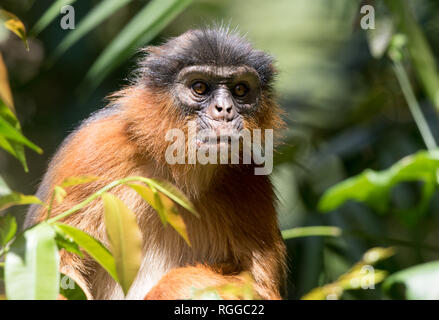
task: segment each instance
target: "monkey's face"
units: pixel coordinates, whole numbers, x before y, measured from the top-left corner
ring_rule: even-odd
[[[205,65],[206,66],[191,66],[183,68],[176,78],[176,83],[174,89],[174,94],[184,113],[195,116],[198,131],[197,140],[197,146],[215,141],[220,144],[222,138],[230,138],[238,137],[244,126],[243,117],[253,115],[259,106],[261,91],[261,86],[258,73],[252,68],[248,66],[230,67],[226,66],[222,67]],[[223,139],[222,142],[229,140]]]
[[[273,82],[276,71],[273,65],[273,57],[252,47],[249,42],[240,36],[224,28],[214,29],[191,30],[178,37],[171,39],[160,46],[146,48],[147,56],[141,60],[137,79],[139,86],[145,93],[144,101],[148,101],[149,107],[142,109],[137,102],[132,104],[139,106],[133,109],[137,111],[133,126],[137,128],[136,134],[143,136],[137,141],[149,141],[153,135],[157,141],[166,141],[160,144],[156,143],[152,154],[166,156],[169,146],[184,145],[188,150],[184,154],[189,155],[195,146],[201,155],[206,148],[209,155],[214,155],[216,150],[222,151],[224,146],[230,149],[229,155],[236,154],[236,149],[244,150],[247,145],[265,142],[265,131],[282,127],[282,121],[279,116],[280,111],[275,100]],[[185,139],[167,139],[175,136],[180,137],[185,136]],[[193,125],[196,130],[195,136],[190,133]],[[152,148],[150,144],[145,144],[145,148]]]

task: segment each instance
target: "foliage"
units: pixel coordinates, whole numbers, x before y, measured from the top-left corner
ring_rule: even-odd
[[[376,284],[382,281],[386,277],[386,272],[381,270],[376,270],[372,266],[381,260],[386,259],[394,254],[393,250],[390,248],[372,248],[365,253],[362,260],[356,264],[346,273],[342,275],[334,282],[318,288],[314,289],[301,298],[304,300],[332,300],[339,299],[345,290],[374,289]]]
[[[435,140],[439,131],[437,119],[439,83],[437,69],[439,5],[433,0],[370,1],[377,13],[376,29],[366,31],[349,29],[359,10],[360,1],[338,0],[328,5],[328,0],[281,0],[274,2],[197,1],[188,11],[190,0],[149,1],[145,2],[104,0],[94,4],[73,0],[58,0],[49,5],[34,1],[34,10],[0,11],[0,27],[17,36],[31,49],[27,56],[34,57],[33,45],[42,44],[48,55],[30,80],[20,82],[20,62],[9,64],[7,57],[10,41],[0,49],[0,147],[19,160],[26,172],[28,167],[24,151],[25,146],[41,154],[41,149],[24,136],[16,115],[5,60],[8,67],[20,113],[27,122],[26,133],[50,151],[53,136],[62,136],[89,110],[70,101],[76,99],[71,93],[76,81],[82,83],[79,92],[84,95],[93,93],[93,103],[109,93],[130,67],[121,67],[141,46],[154,41],[159,34],[173,36],[200,22],[222,19],[237,24],[261,48],[273,52],[279,62],[279,88],[283,106],[289,114],[287,138],[276,160],[275,184],[283,201],[279,211],[283,237],[294,256],[290,274],[290,298],[325,299],[393,298],[422,299],[438,298],[434,285],[438,270],[439,249],[435,244],[437,237],[437,177],[438,153]],[[95,259],[127,292],[138,268],[139,246],[138,228],[129,209],[111,193],[112,188],[122,185],[135,191],[156,210],[164,226],[170,225],[191,245],[184,222],[176,209],[179,205],[196,215],[195,209],[184,195],[169,183],[141,177],[128,177],[111,183],[54,218],[51,213],[54,202],[62,204],[70,186],[89,183],[99,177],[74,177],[55,187],[47,204],[26,192],[42,172],[31,172],[32,176],[23,176],[8,159],[4,176],[12,187],[15,176],[23,193],[13,191],[0,176],[0,209],[9,213],[0,217],[0,256],[7,258],[0,265],[0,279],[4,278],[8,298],[33,299],[56,299],[59,291],[66,299],[85,299],[78,285],[71,289],[58,288],[65,277],[56,269],[60,249]],[[106,203],[106,226],[110,241],[108,247],[82,231],[61,223],[62,219],[77,212],[101,196]],[[366,254],[360,262],[351,267],[368,248],[398,246],[389,261],[381,261],[373,282],[385,281],[373,290],[357,290],[364,276],[361,268],[378,262]],[[20,233],[20,215],[15,215],[15,206],[33,204],[43,206],[50,219]],[[68,4],[79,6],[88,8],[74,30],[60,32],[53,29],[61,7]],[[252,299],[243,287],[226,286],[219,288],[194,288],[193,298],[216,298],[227,292]],[[29,124],[29,118],[34,115],[29,100],[37,101],[36,128]],[[393,252],[387,249],[371,249],[384,260]],[[23,21],[33,22],[29,38]],[[48,122],[52,124],[43,137],[39,132]],[[47,159],[41,157],[35,161],[43,168]],[[122,223],[124,228],[115,231],[114,222]],[[109,85],[102,82],[114,73]],[[364,53],[368,45],[372,56]],[[58,98],[53,98],[52,92],[59,92]],[[25,280],[33,285],[24,287]],[[360,206],[349,200],[366,204]],[[318,215],[319,210],[329,213]]]
[[[373,207],[381,213],[385,213],[389,211],[389,205],[390,193],[393,187],[400,182],[409,181],[423,181],[422,197],[417,207],[405,212],[400,211],[396,213],[399,217],[403,219],[410,225],[419,220],[425,212],[430,200],[437,185],[437,174],[439,167],[439,152],[435,150],[433,151],[421,151],[414,155],[408,156],[396,163],[388,169],[378,172],[371,170],[367,170],[360,174],[338,184],[327,191],[322,198],[319,204],[320,211],[330,211],[335,209],[347,201],[351,199],[364,202]]]
[[[439,300],[439,290],[437,285],[439,277],[439,262],[435,261],[431,262],[415,266],[398,272],[393,274],[389,277],[386,280],[383,284],[383,289],[389,293],[390,295],[400,299],[421,300]],[[399,285],[403,285],[402,292],[397,290]]]

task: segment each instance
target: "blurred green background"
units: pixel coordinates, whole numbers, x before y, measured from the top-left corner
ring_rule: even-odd
[[[361,203],[349,202],[332,212],[324,214],[317,210],[318,201],[328,188],[368,168],[379,170],[386,169],[403,157],[426,148],[409,111],[389,58],[375,59],[370,54],[366,32],[360,28],[360,1],[348,0],[259,0],[233,1],[195,0],[151,41],[153,45],[189,29],[220,22],[236,27],[257,47],[270,53],[276,58],[279,74],[276,86],[288,125],[283,144],[277,154],[273,179],[279,198],[279,217],[281,229],[315,225],[340,227],[344,230],[343,237],[306,237],[287,240],[289,263],[288,298],[299,298],[314,288],[335,280],[361,258],[364,252],[375,246],[395,246],[397,253],[380,267],[390,273],[439,258],[439,198],[436,193],[419,223],[408,224],[397,214],[382,214]],[[59,25],[61,14],[37,36],[29,39],[30,52],[26,52],[20,39],[10,33],[0,33],[0,49],[8,69],[17,112],[25,135],[44,150],[43,156],[27,151],[29,173],[25,173],[19,162],[4,152],[0,152],[0,172],[11,188],[27,194],[34,193],[52,154],[66,136],[92,112],[105,106],[105,96],[127,83],[126,77],[135,67],[136,55],[129,52],[119,65],[95,88],[84,79],[94,62],[111,41],[144,6],[147,1],[134,0],[123,6],[76,43],[50,65],[50,59],[58,46],[71,30],[62,30]],[[439,2],[435,0],[408,1],[435,57],[439,57]],[[15,13],[30,30],[53,2],[50,1],[0,0],[2,8]],[[390,206],[401,209],[412,208],[419,200],[421,183],[407,182],[392,188]],[[435,138],[439,138],[439,124],[436,111],[415,78],[413,69],[408,65],[408,72],[423,112]],[[77,25],[101,1],[77,0],[74,4]],[[378,299],[386,297],[379,289],[348,291],[342,297],[348,299]],[[25,213],[22,208],[14,211],[20,217]],[[378,8],[383,1],[377,1]]]

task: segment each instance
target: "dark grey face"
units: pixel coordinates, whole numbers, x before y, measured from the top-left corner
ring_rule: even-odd
[[[190,113],[197,114],[200,121],[200,125],[201,129],[209,129],[228,128],[240,131],[242,128],[242,115],[252,113],[258,106],[261,93],[261,86],[258,73],[252,68],[247,66],[233,67],[203,66],[190,66],[182,69],[177,76],[174,89],[174,94],[185,112]]]

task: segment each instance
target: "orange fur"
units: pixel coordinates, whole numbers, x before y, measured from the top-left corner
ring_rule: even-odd
[[[255,288],[260,296],[267,299],[278,299],[285,275],[285,248],[278,229],[274,204],[275,198],[269,178],[265,176],[254,176],[252,165],[227,166],[205,165],[168,165],[164,160],[164,152],[168,145],[164,138],[166,131],[172,128],[184,128],[187,120],[176,110],[171,98],[166,93],[152,93],[142,87],[134,86],[123,90],[112,97],[111,106],[117,106],[117,111],[106,116],[87,122],[68,138],[52,160],[39,193],[40,197],[47,201],[54,186],[70,176],[92,175],[102,177],[97,182],[69,188],[67,196],[62,204],[53,206],[53,216],[63,212],[113,180],[134,175],[138,175],[169,180],[183,190],[193,202],[201,216],[200,220],[179,207],[186,224],[192,247],[190,248],[175,231],[162,225],[156,213],[127,186],[119,186],[111,191],[118,196],[136,213],[144,238],[145,261],[132,294],[128,297],[140,298],[170,270],[198,263],[213,265],[224,263],[233,265],[232,275],[246,270],[252,274],[256,282]],[[61,266],[82,283],[87,295],[96,299],[121,298],[120,289],[104,270],[89,258],[82,259],[68,252],[61,252]],[[102,205],[98,199],[83,209],[62,221],[79,228],[108,244],[103,221]],[[187,281],[208,285],[237,279],[233,276],[216,274],[206,268],[198,275],[199,269],[188,269],[190,280],[180,279],[178,271],[169,274],[160,283],[165,286],[178,286],[186,295]],[[245,128],[278,128],[282,126],[279,109],[271,98],[263,97],[260,110],[252,119],[245,119]],[[46,214],[44,210],[34,207],[30,210],[28,224],[43,220]],[[177,294],[158,293],[155,286],[156,297],[182,298]],[[170,278],[169,284],[163,282]]]
[[[237,288],[243,287],[249,284],[249,279],[239,275],[227,275],[221,270],[215,270],[203,265],[198,265],[173,269],[160,280],[158,284],[153,287],[144,298],[146,300],[166,300],[189,299],[194,298],[194,289],[200,290],[214,288],[221,298],[227,300],[243,299],[242,292],[232,292],[220,289],[228,285],[233,285]],[[253,299],[261,298],[254,291],[253,293]]]

